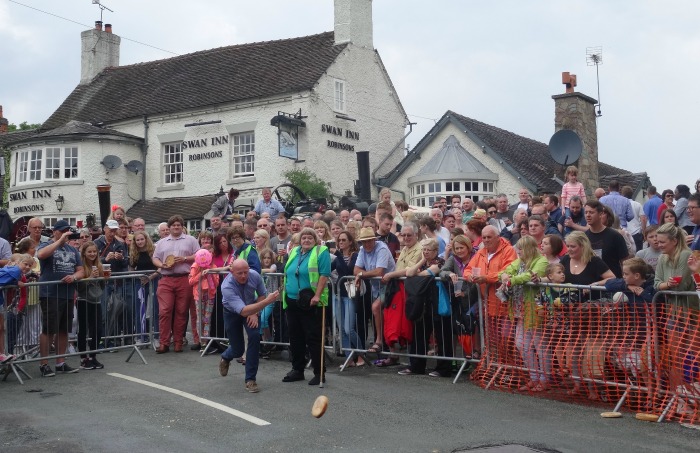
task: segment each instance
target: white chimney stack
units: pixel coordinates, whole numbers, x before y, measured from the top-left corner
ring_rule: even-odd
[[[334,28],[335,40],[335,44],[343,44],[349,42],[357,46],[373,49],[372,0],[334,0],[334,18],[335,24]]]
[[[112,28],[111,24],[106,24],[104,32],[102,29],[102,21],[96,21],[95,28],[81,33],[81,75],[80,84],[85,84],[90,82],[105,68],[119,66],[119,61],[120,37],[112,33]]]

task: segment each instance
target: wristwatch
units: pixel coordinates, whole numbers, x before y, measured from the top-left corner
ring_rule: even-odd
[[[362,278],[363,274],[363,272],[359,272],[361,273],[358,273],[358,277]]]

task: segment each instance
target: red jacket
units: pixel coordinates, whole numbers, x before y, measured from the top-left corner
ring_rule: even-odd
[[[484,248],[480,249],[472,258],[464,271],[463,277],[468,280],[472,275],[473,268],[481,268],[481,275],[486,277],[487,283],[479,285],[482,297],[485,301],[486,312],[488,316],[508,316],[508,304],[503,303],[495,294],[496,290],[500,284],[498,274],[517,258],[515,250],[506,238],[498,237],[499,244],[496,252],[492,258],[488,261],[488,251]]]

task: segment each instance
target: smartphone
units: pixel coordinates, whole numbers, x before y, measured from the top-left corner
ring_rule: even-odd
[[[325,243],[326,247],[331,248],[336,248],[336,244],[335,241],[328,241]]]
[[[77,233],[73,233],[70,235],[68,237],[69,240],[79,240],[80,238],[80,234],[79,232]]]

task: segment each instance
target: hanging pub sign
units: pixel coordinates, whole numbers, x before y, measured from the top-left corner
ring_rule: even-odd
[[[278,115],[272,118],[271,123],[272,126],[277,126],[278,130],[278,150],[279,156],[295,160],[298,160],[299,153],[298,150],[298,143],[299,127],[306,127],[305,123],[302,119],[301,110],[295,114],[290,114],[283,112],[278,112]]]

